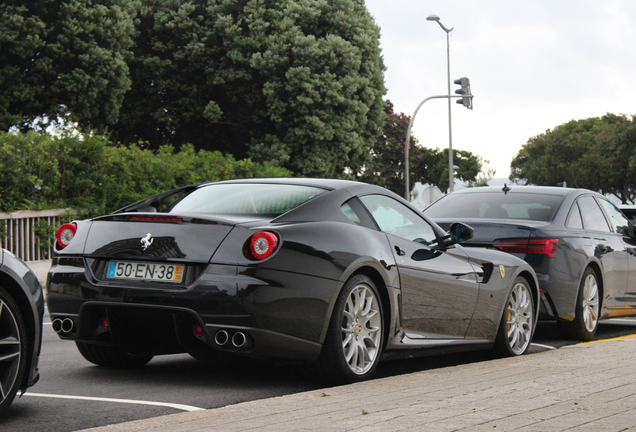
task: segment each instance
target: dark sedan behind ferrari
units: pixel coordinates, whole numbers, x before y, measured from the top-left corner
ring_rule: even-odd
[[[564,332],[571,337],[582,340],[590,340],[595,334],[599,319],[636,315],[636,239],[633,228],[625,216],[606,197],[588,190],[551,187],[508,186],[464,189],[448,195],[431,204],[424,213],[444,228],[459,220],[469,224],[475,229],[475,236],[464,245],[496,248],[513,254],[525,260],[535,269],[541,287],[541,318],[556,318]]]
[[[233,180],[189,186],[151,197],[106,216],[66,224],[58,231],[58,243],[49,276],[47,301],[54,329],[62,339],[74,340],[81,354],[89,361],[102,366],[132,366],[146,364],[154,355],[187,352],[197,359],[213,361],[219,354],[312,361],[326,379],[336,382],[354,381],[370,377],[381,357],[422,355],[427,353],[495,347],[502,355],[520,355],[528,350],[538,311],[538,284],[532,268],[522,260],[503,252],[474,248],[467,251],[456,243],[471,237],[471,228],[457,223],[446,233],[398,196],[383,188],[349,181],[307,179]]]

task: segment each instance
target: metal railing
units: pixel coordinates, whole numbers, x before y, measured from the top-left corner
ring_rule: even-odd
[[[0,213],[0,245],[25,261],[36,261],[49,259],[52,255],[52,247],[54,239],[51,239],[50,246],[43,245],[35,235],[35,227],[43,221],[57,229],[61,224],[60,219],[60,215],[68,213],[69,209],[53,209],[55,210],[33,211],[17,211],[9,213]]]

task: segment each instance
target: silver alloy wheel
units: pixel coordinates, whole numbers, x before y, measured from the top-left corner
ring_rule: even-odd
[[[506,325],[508,343],[512,351],[517,355],[523,354],[527,348],[530,342],[532,334],[534,316],[532,299],[532,295],[528,286],[523,283],[516,283],[512,289],[506,307]]]
[[[583,321],[587,331],[591,333],[595,331],[598,322],[599,300],[598,284],[594,274],[588,274],[584,282],[582,303]]]
[[[341,329],[342,333],[342,347],[345,360],[352,372],[358,375],[363,375],[372,367],[380,351],[382,318],[379,312],[378,300],[373,290],[367,284],[359,284],[353,288],[346,301],[343,312]]]
[[[20,333],[16,319],[9,305],[0,298],[0,404],[9,397],[13,398],[10,393],[16,382],[19,372],[21,356],[21,342]]]

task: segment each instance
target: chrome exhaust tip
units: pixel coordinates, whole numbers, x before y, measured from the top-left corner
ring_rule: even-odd
[[[238,332],[233,335],[232,339],[232,343],[234,347],[239,348],[246,344],[247,339],[244,333],[240,332]]]
[[[215,341],[217,345],[221,346],[225,345],[228,341],[229,337],[228,333],[224,330],[219,330],[215,335]]]
[[[52,328],[55,333],[59,333],[62,329],[62,320],[58,318],[57,318],[53,320],[52,324]]]
[[[70,318],[65,318],[61,323],[61,331],[65,333],[69,333],[73,330],[74,324],[73,320]]]

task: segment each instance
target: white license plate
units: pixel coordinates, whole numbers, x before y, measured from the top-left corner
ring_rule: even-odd
[[[184,270],[184,265],[162,263],[140,262],[116,261],[110,261],[107,276],[109,278],[117,279],[140,280],[147,280],[178,283],[181,282]]]

